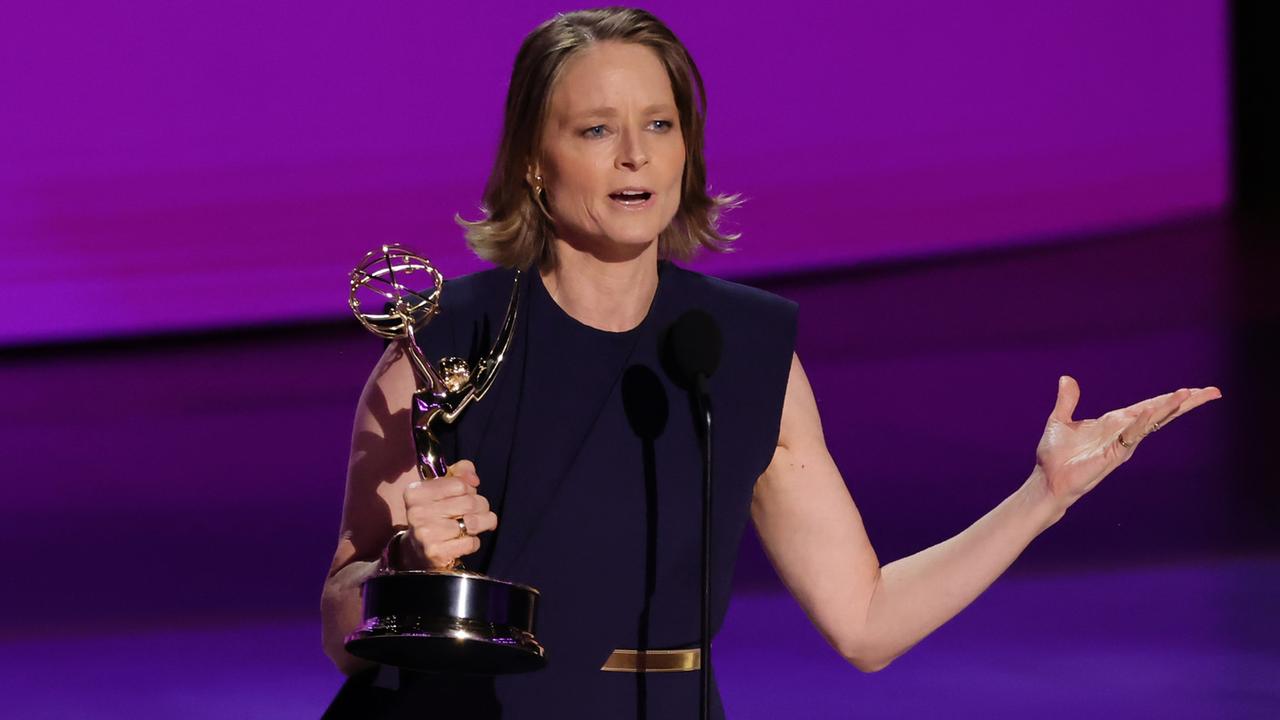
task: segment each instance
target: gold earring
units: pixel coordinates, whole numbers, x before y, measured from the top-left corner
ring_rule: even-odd
[[[544,189],[542,183],[543,179],[541,175],[537,175],[535,178],[536,183],[534,187],[534,193],[533,198],[535,203],[549,222],[553,222],[552,218],[544,202]]]

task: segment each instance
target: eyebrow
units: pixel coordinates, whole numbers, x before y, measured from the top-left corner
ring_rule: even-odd
[[[573,113],[574,116],[612,116],[617,114],[617,109],[612,106],[601,106]],[[646,114],[654,112],[665,111],[674,112],[675,108],[669,103],[657,103],[644,108],[642,112]]]

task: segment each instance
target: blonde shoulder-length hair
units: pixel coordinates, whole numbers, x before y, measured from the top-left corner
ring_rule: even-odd
[[[659,255],[685,261],[701,247],[724,253],[738,234],[722,234],[716,225],[721,212],[741,203],[739,195],[710,195],[706,188],[706,170],[703,154],[706,99],[699,72],[689,52],[669,28],[651,14],[641,9],[613,7],[560,14],[538,26],[525,38],[516,57],[506,101],[504,124],[498,153],[483,195],[483,219],[476,221],[454,218],[465,230],[467,244],[484,260],[509,268],[548,267],[554,265],[553,243],[554,228],[545,210],[545,190],[539,198],[527,175],[543,128],[552,90],[567,60],[595,42],[611,40],[641,44],[654,50],[667,70],[677,107],[686,153],[679,209],[670,224],[659,234]]]

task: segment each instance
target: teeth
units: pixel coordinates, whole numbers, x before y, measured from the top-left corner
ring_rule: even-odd
[[[610,197],[621,204],[630,205],[637,205],[644,204],[651,197],[651,193],[643,191],[618,191],[610,195]]]

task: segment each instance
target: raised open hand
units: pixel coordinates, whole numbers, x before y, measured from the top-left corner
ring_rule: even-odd
[[[1064,511],[1117,467],[1129,459],[1146,436],[1198,406],[1222,396],[1217,387],[1182,389],[1142,401],[1121,409],[1113,410],[1095,419],[1072,420],[1080,395],[1080,387],[1070,375],[1059,378],[1057,402],[1048,420],[1036,452],[1037,471],[1060,510]]]

